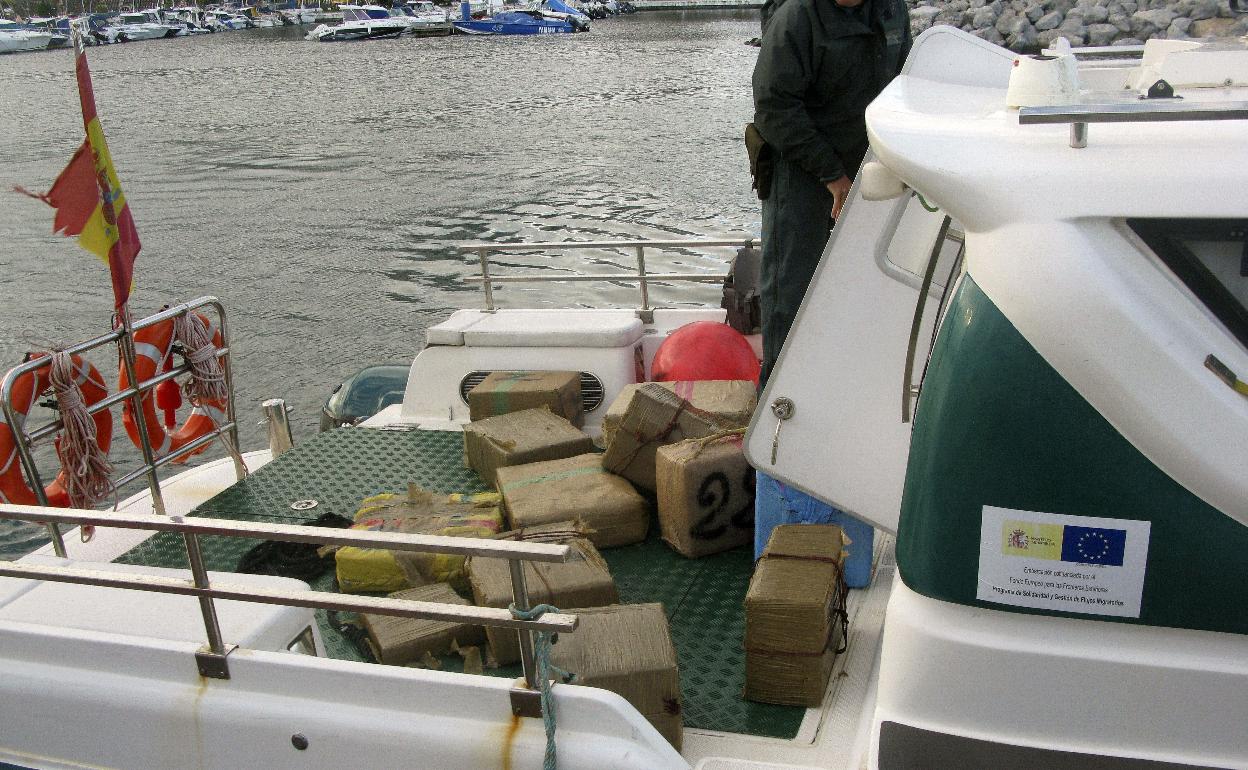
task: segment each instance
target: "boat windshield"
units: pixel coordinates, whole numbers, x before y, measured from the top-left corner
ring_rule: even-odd
[[[1244,346],[1248,348],[1248,219],[1228,220],[1129,220],[1128,224],[1177,276],[1210,310]]]
[[[344,22],[361,21],[368,21],[369,19],[368,15],[361,10],[353,8],[343,8],[342,10]]]

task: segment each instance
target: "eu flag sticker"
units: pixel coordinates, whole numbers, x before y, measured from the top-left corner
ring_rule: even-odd
[[[1120,529],[1100,528],[1065,525],[1063,534],[1060,560],[1064,562],[1116,566],[1123,566],[1127,531]]]

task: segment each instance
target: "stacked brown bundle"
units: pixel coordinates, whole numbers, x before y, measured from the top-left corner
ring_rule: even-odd
[[[744,426],[749,423],[756,405],[756,386],[750,380],[708,380],[698,381],[659,382],[655,384],[671,391],[699,410],[716,416],[727,425]],[[603,445],[609,444],[625,415],[634,393],[646,383],[625,385],[604,416],[603,423]]]
[[[797,524],[776,526],[755,571],[745,599],[746,699],[771,703],[812,707],[819,705],[845,634],[845,588],[842,576],[845,540],[841,529],[835,525]]]
[[[579,616],[579,625],[574,633],[560,635],[551,652],[551,664],[576,674],[575,684],[602,688],[619,694],[637,709],[677,750],[681,749],[683,734],[680,685],[676,657],[665,613],[660,603],[565,610]]]
[[[751,542],[753,538],[755,471],[747,462],[742,451],[743,428],[702,439],[692,439],[658,449],[656,461],[658,514],[663,538],[678,553],[693,558],[720,552]]]
[[[579,538],[566,541],[579,552],[581,557],[565,563],[524,562],[524,570],[530,605],[548,604],[562,608],[599,606],[618,603],[619,596],[607,564],[589,541]],[[512,584],[509,565],[505,559],[474,557],[468,563],[469,578],[475,603],[479,606],[505,608],[512,603]],[[513,629],[490,627],[485,630],[494,656],[501,665],[519,661],[518,633]],[[570,522],[561,526],[567,532],[575,529]]]
[[[702,438],[724,430],[742,427],[742,405],[726,395],[740,391],[734,380],[701,384],[706,394],[719,394],[725,397],[708,400],[717,411],[708,411],[687,401],[671,389],[659,383],[647,383],[618,397],[611,410],[623,415],[607,436],[607,448],[603,460],[604,467],[627,478],[638,486],[651,491],[656,489],[656,455],[659,447],[689,438]],[[748,421],[748,409],[743,418]]]
[[[626,480],[608,472],[602,466],[601,455],[591,453],[564,459],[510,466],[498,469],[496,478],[512,527],[520,528],[579,518],[589,529],[589,538],[597,547],[611,547],[639,542],[645,538],[649,524],[649,511],[646,501]]]
[[[553,413],[563,417],[579,428],[583,417],[583,407],[579,373],[563,371],[494,371],[467,393],[471,421],[477,421],[493,416],[545,406]]]
[[[464,443],[467,463],[488,483],[494,484],[496,470],[501,467],[576,456],[592,451],[594,447],[592,439],[564,418],[554,414],[544,407],[505,414],[470,423],[464,427]]]
[[[484,629],[480,626],[459,623],[364,613],[360,617],[367,633],[369,645],[378,661],[387,664],[399,665],[450,652],[452,648],[483,644],[485,640]],[[445,583],[436,583],[390,594],[390,598],[468,606],[469,602],[461,597]]]

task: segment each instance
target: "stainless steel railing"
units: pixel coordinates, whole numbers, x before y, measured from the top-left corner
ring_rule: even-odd
[[[650,313],[649,282],[689,281],[694,282],[723,281],[727,275],[722,273],[648,273],[646,266],[646,249],[687,249],[731,246],[740,248],[760,245],[760,240],[752,236],[732,236],[732,237],[684,240],[625,240],[570,242],[533,242],[503,243],[483,242],[463,244],[458,247],[462,253],[476,253],[481,267],[481,275],[463,277],[464,282],[482,282],[487,312],[496,309],[493,293],[494,285],[499,283],[587,281],[638,282],[640,292],[640,312]],[[550,250],[567,251],[590,249],[632,249],[636,258],[638,270],[634,273],[560,275],[494,275],[491,271],[490,254],[505,252],[530,252]]]
[[[153,501],[153,510],[162,515],[165,511],[157,471],[160,467],[221,437],[232,445],[236,476],[240,479],[247,474],[237,450],[239,445],[230,357],[230,341],[225,309],[215,297],[207,296],[168,308],[136,322],[123,315],[119,327],[108,333],[63,349],[67,354],[78,355],[109,345],[117,345],[120,364],[132,386],[108,396],[86,408],[91,416],[129,399],[137,426],[143,463],[138,469],[112,482],[119,489],[145,476]],[[162,458],[157,458],[150,443],[142,403],[143,395],[161,383],[187,373],[190,367],[185,363],[142,381],[136,381],[135,370],[134,332],[203,309],[211,309],[216,315],[222,343],[216,354],[221,365],[227,392],[224,423]],[[60,417],[32,429],[29,417],[19,419],[12,402],[13,391],[18,378],[50,365],[50,358],[45,357],[26,362],[10,370],[0,383],[0,408],[11,431],[25,478],[40,505],[48,504],[43,482],[34,458],[34,446],[55,436],[63,427]],[[55,553],[63,558],[66,554],[63,538],[58,525],[50,519],[46,519]]]
[[[1058,124],[1071,124],[1069,146],[1076,149],[1086,148],[1088,140],[1088,124],[1093,123],[1145,123],[1181,121],[1248,120],[1248,101],[1185,102],[1162,99],[1146,99],[1127,102],[1028,107],[1019,109],[1019,125]]]
[[[579,623],[575,615],[551,612],[533,620],[518,620],[510,610],[312,591],[279,590],[225,583],[211,584],[198,545],[199,536],[210,535],[508,559],[511,568],[513,599],[518,609],[529,609],[523,561],[562,563],[581,556],[568,545],[341,529],[147,514],[131,514],[38,506],[0,505],[0,520],[42,521],[58,525],[86,525],[178,533],[186,539],[191,579],[28,564],[0,561],[0,577],[13,577],[195,596],[200,603],[208,643],[195,656],[201,675],[229,679],[228,656],[236,647],[222,638],[213,602],[218,598],[299,607],[370,613],[511,628],[520,633],[522,664],[527,689],[513,688],[512,703],[515,714],[540,716],[537,675],[531,634],[536,631],[573,632]]]

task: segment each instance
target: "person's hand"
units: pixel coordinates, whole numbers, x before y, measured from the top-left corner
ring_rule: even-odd
[[[831,213],[832,219],[839,219],[842,207],[847,197],[852,181],[848,176],[844,175],[834,180],[826,182],[826,188],[832,194],[834,199]]]

